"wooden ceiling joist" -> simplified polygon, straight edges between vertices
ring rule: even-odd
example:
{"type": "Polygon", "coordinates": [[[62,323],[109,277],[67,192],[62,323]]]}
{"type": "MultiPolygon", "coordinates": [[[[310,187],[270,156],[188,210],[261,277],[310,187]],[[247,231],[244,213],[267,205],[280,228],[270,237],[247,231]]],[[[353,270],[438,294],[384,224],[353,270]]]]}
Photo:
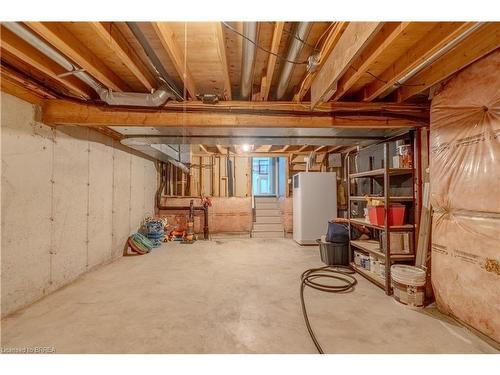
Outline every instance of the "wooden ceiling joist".
{"type": "Polygon", "coordinates": [[[364,75],[368,72],[371,65],[385,52],[394,48],[394,45],[400,36],[405,34],[411,24],[410,22],[389,22],[384,24],[372,41],[360,54],[353,62],[350,67],[340,79],[337,83],[337,88],[334,95],[332,96],[332,100],[338,100],[364,75]]]}
{"type": "Polygon", "coordinates": [[[217,45],[218,50],[218,54],[221,62],[223,73],[224,95],[224,100],[232,100],[231,84],[229,72],[228,58],[227,58],[225,41],[222,23],[217,21],[215,24],[217,45]]]}
{"type": "Polygon", "coordinates": [[[359,55],[384,24],[380,22],[353,22],[349,24],[323,65],[314,78],[311,87],[311,109],[320,103],[328,101],[336,91],[337,83],[340,78],[359,55]]]}
{"type": "Polygon", "coordinates": [[[373,101],[386,92],[398,82],[402,78],[416,68],[425,61],[460,35],[473,27],[475,23],[452,22],[438,23],[423,39],[410,48],[402,55],[388,68],[383,73],[378,76],[379,79],[375,80],[370,84],[364,88],[362,101],[373,101]]]}
{"type": "Polygon", "coordinates": [[[132,109],[112,107],[101,105],[79,103],[62,100],[49,100],[43,104],[43,120],[49,124],[70,124],[88,126],[147,126],[170,127],[236,127],[259,128],[263,127],[276,128],[330,128],[334,127],[343,128],[357,127],[378,128],[403,128],[425,126],[426,121],[413,121],[409,119],[379,115],[357,115],[347,116],[318,114],[312,113],[304,115],[295,115],[286,113],[280,114],[264,114],[260,112],[251,113],[215,112],[181,112],[166,110],[136,108],[132,109]]]}
{"type": "Polygon", "coordinates": [[[86,99],[91,98],[92,90],[83,82],[72,76],[60,76],[67,71],[51,59],[5,28],[1,28],[2,39],[1,48],[35,69],[49,77],[63,86],[73,95],[86,99]]]}
{"type": "Polygon", "coordinates": [[[498,23],[489,23],[482,26],[467,37],[456,47],[452,49],[427,68],[417,74],[405,83],[405,85],[399,88],[396,95],[399,101],[403,101],[411,97],[420,93],[443,80],[496,49],[500,46],[500,28],[498,23]]]}
{"type": "Polygon", "coordinates": [[[146,69],[135,51],[128,44],[124,37],[120,32],[117,27],[113,27],[112,22],[91,22],[89,23],[93,30],[103,43],[107,46],[116,54],[119,59],[136,78],[148,92],[156,88],[156,83],[150,72],[146,69]]]}
{"type": "Polygon", "coordinates": [[[118,91],[125,91],[129,90],[128,85],[122,80],[76,38],[59,22],[28,22],[25,24],[50,44],[75,63],[78,67],[83,69],[108,88],[118,91]]]}
{"type": "Polygon", "coordinates": [[[216,147],[218,151],[219,154],[227,155],[228,153],[228,149],[220,145],[216,145],[216,147]]]}
{"type": "Polygon", "coordinates": [[[37,83],[32,81],[29,77],[21,76],[19,73],[15,72],[3,65],[0,65],[0,90],[30,103],[40,105],[47,99],[56,99],[55,95],[37,83]]]}
{"type": "Polygon", "coordinates": [[[193,100],[196,100],[197,92],[195,82],[187,66],[187,63],[184,55],[178,45],[173,31],[167,22],[153,22],[152,24],[153,28],[163,47],[167,52],[171,60],[187,91],[193,100]]]}
{"type": "Polygon", "coordinates": [[[285,22],[277,21],[279,22],[275,22],[272,40],[271,47],[269,56],[265,75],[262,78],[261,84],[260,97],[262,101],[267,101],[268,99],[271,85],[277,60],[277,56],[279,49],[280,43],[282,36],[285,22]]]}
{"type": "Polygon", "coordinates": [[[207,146],[206,146],[202,144],[199,145],[199,146],[202,151],[206,153],[209,153],[207,146]]]}
{"type": "MultiPolygon", "coordinates": [[[[327,56],[329,56],[331,52],[344,32],[349,22],[336,22],[334,26],[330,30],[320,50],[319,57],[319,64],[317,69],[321,69],[325,61],[327,56]]],[[[308,72],[302,81],[297,92],[294,96],[294,101],[298,102],[302,101],[303,98],[310,88],[314,77],[317,72],[317,70],[314,72],[308,72]]]]}

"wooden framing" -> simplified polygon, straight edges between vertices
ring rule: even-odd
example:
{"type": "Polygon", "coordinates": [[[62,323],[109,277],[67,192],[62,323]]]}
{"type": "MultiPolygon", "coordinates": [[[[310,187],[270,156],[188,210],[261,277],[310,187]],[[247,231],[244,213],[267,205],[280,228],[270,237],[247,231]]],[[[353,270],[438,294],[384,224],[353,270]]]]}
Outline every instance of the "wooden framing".
{"type": "Polygon", "coordinates": [[[113,28],[111,22],[90,22],[90,25],[100,39],[104,43],[117,55],[120,60],[137,79],[148,92],[157,87],[154,79],[150,73],[144,66],[136,52],[132,49],[116,27],[113,28]]]}
{"type": "Polygon", "coordinates": [[[447,78],[458,71],[496,49],[500,46],[500,28],[498,23],[490,23],[482,26],[471,34],[465,40],[427,68],[417,74],[405,83],[407,85],[399,88],[396,95],[399,102],[403,101],[423,91],[437,83],[447,78]]]}
{"type": "Polygon", "coordinates": [[[271,45],[271,49],[270,49],[273,54],[269,54],[266,72],[262,79],[261,84],[260,97],[262,101],[267,101],[268,99],[271,84],[272,84],[273,77],[276,64],[277,58],[274,54],[278,53],[284,27],[285,22],[279,21],[275,23],[271,45]]]}
{"type": "Polygon", "coordinates": [[[419,65],[460,35],[475,25],[475,23],[451,22],[437,24],[430,32],[425,35],[425,40],[419,41],[395,61],[392,65],[379,75],[379,79],[374,81],[364,88],[362,101],[372,101],[376,99],[393,86],[396,82],[414,69],[419,65]]]}
{"type": "Polygon", "coordinates": [[[311,109],[322,102],[327,102],[336,91],[337,82],[346,71],[354,60],[361,52],[380,29],[384,23],[376,22],[352,22],[347,27],[335,47],[327,58],[324,64],[315,76],[311,86],[311,109]]]}
{"type": "Polygon", "coordinates": [[[26,22],[27,26],[57,49],[64,55],[71,59],[79,67],[84,69],[91,75],[107,87],[116,91],[125,91],[129,90],[128,85],[122,80],[94,55],[78,40],[59,22],[26,22]]]}
{"type": "Polygon", "coordinates": [[[379,33],[374,37],[372,42],[367,47],[352,64],[350,69],[347,70],[337,83],[337,89],[335,93],[332,97],[332,100],[338,100],[365,74],[369,71],[370,66],[385,52],[393,48],[395,43],[401,35],[405,34],[411,24],[410,22],[403,22],[399,23],[389,22],[384,24],[379,33]]]}
{"type": "Polygon", "coordinates": [[[2,41],[1,48],[20,59],[25,63],[34,68],[63,86],[67,90],[73,95],[82,98],[87,99],[91,98],[91,94],[92,90],[82,82],[73,76],[60,76],[61,74],[66,73],[65,69],[21,39],[4,27],[1,27],[2,41]]]}
{"type": "Polygon", "coordinates": [[[193,100],[196,100],[197,91],[194,80],[188,68],[184,55],[177,44],[174,33],[167,22],[153,22],[152,25],[162,45],[167,52],[178,74],[181,78],[187,91],[193,100]]]}
{"type": "MultiPolygon", "coordinates": [[[[317,69],[321,69],[325,61],[327,56],[329,56],[331,52],[344,32],[349,22],[336,22],[335,26],[331,29],[323,44],[319,54],[319,65],[317,69]]],[[[317,72],[317,70],[314,72],[308,72],[302,81],[297,92],[294,96],[293,101],[300,102],[311,87],[312,81],[317,72]]]]}
{"type": "Polygon", "coordinates": [[[67,124],[93,127],[98,126],[147,126],[170,127],[243,127],[258,128],[262,127],[277,128],[329,128],[333,127],[344,128],[354,127],[381,128],[403,128],[425,126],[428,121],[417,119],[410,119],[373,114],[361,115],[357,114],[331,115],[309,113],[297,115],[285,113],[279,113],[267,114],[259,112],[252,113],[216,112],[181,112],[153,109],[130,109],[72,102],[61,100],[49,100],[43,104],[43,120],[48,124],[67,124]]]}
{"type": "Polygon", "coordinates": [[[218,54],[220,58],[221,63],[223,72],[224,88],[224,100],[232,100],[231,83],[229,73],[229,68],[227,56],[226,51],[226,47],[224,39],[224,33],[222,27],[223,27],[221,22],[216,22],[215,24],[217,45],[218,50],[218,54]]]}

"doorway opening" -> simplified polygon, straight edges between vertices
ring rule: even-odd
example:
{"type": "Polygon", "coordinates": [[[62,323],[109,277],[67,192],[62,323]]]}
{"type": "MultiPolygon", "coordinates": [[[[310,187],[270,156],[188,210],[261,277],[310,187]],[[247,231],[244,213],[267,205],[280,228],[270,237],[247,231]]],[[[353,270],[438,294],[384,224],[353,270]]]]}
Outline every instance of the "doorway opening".
{"type": "Polygon", "coordinates": [[[286,171],[285,164],[288,158],[282,157],[252,157],[252,196],[261,196],[280,197],[285,195],[285,175],[286,171]]]}

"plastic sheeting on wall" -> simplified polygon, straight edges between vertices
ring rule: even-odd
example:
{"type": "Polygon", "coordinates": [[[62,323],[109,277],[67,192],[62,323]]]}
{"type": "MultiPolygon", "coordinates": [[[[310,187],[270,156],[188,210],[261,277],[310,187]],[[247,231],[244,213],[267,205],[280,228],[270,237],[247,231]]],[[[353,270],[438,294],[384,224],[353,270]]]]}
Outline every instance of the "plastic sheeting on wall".
{"type": "Polygon", "coordinates": [[[496,340],[500,341],[500,150],[500,51],[496,51],[465,69],[447,83],[432,101],[430,134],[431,150],[430,164],[431,202],[434,210],[432,240],[432,282],[439,309],[454,316],[496,340]]]}

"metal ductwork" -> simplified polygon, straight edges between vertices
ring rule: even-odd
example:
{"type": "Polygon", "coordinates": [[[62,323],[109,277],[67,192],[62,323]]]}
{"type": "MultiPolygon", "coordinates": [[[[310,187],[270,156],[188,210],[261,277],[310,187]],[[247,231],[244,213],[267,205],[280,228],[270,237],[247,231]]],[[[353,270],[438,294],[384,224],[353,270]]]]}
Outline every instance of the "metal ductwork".
{"type": "Polygon", "coordinates": [[[276,94],[276,97],[279,101],[284,96],[287,90],[290,77],[294,67],[294,64],[289,61],[296,61],[301,52],[304,45],[304,41],[307,39],[311,26],[311,22],[299,22],[296,27],[295,32],[295,37],[292,37],[291,43],[288,50],[287,59],[288,61],[284,61],[282,67],[280,77],[278,83],[276,94]]]}
{"type": "Polygon", "coordinates": [[[176,96],[177,100],[183,101],[182,91],[180,91],[165,69],[154,49],[153,49],[148,40],[136,22],[127,22],[127,25],[143,49],[148,59],[151,66],[160,78],[160,79],[164,81],[168,87],[176,96]]]}
{"type": "Polygon", "coordinates": [[[257,38],[257,22],[243,22],[243,34],[246,38],[243,38],[242,57],[241,82],[241,99],[248,100],[252,91],[253,79],[253,71],[255,59],[257,38]]]}
{"type": "Polygon", "coordinates": [[[77,67],[64,56],[28,30],[16,22],[6,22],[1,24],[12,32],[61,66],[66,70],[93,88],[99,96],[101,100],[110,105],[123,106],[132,106],[157,107],[163,104],[169,99],[175,99],[176,97],[173,93],[165,88],[160,88],[153,93],[114,92],[105,88],[93,78],[83,70],[77,67]]]}
{"type": "Polygon", "coordinates": [[[190,172],[189,168],[181,161],[190,159],[188,159],[189,154],[189,145],[176,145],[180,150],[176,150],[167,144],[154,142],[156,141],[147,138],[139,137],[135,138],[125,138],[121,140],[121,144],[136,150],[158,160],[165,162],[170,163],[179,168],[186,173],[190,172]],[[186,152],[186,147],[188,151],[186,152]],[[179,160],[176,159],[177,156],[179,160]]]}

